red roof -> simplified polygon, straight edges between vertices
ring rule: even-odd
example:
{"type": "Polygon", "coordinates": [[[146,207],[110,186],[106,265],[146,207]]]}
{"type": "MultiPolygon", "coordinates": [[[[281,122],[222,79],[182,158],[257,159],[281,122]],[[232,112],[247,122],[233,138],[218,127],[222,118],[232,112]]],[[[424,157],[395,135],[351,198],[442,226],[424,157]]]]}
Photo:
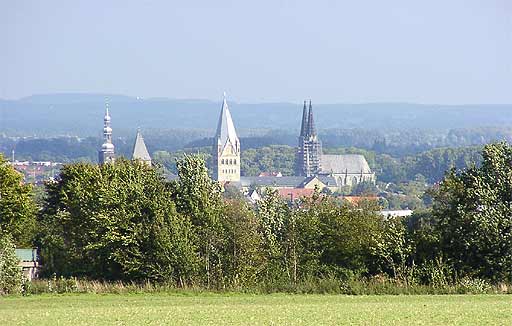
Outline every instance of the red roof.
{"type": "Polygon", "coordinates": [[[281,188],[283,189],[278,189],[279,196],[284,199],[289,199],[293,200],[298,199],[302,197],[311,197],[316,189],[295,188],[281,188]]]}

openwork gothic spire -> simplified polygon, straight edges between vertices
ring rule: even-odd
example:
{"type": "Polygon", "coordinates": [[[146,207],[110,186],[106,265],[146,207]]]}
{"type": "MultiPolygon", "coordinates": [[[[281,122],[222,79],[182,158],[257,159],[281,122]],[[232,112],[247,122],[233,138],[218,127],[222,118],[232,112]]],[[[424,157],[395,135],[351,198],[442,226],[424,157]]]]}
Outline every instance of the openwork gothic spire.
{"type": "Polygon", "coordinates": [[[309,102],[309,111],[307,107],[306,101],[304,101],[301,130],[295,164],[295,174],[302,176],[311,176],[317,174],[321,168],[321,162],[322,148],[321,143],[318,139],[315,127],[311,99],[309,102]]]}
{"type": "Polygon", "coordinates": [[[307,108],[306,101],[304,101],[303,111],[302,118],[301,129],[300,136],[302,137],[306,136],[306,132],[308,123],[307,108]]]}

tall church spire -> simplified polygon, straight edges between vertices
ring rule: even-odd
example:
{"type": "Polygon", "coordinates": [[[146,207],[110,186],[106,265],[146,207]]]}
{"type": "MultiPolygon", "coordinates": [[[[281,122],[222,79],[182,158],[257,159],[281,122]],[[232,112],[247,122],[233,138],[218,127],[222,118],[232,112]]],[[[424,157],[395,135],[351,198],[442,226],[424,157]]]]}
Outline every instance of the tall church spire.
{"type": "Polygon", "coordinates": [[[311,100],[309,102],[309,111],[307,110],[306,101],[304,102],[302,123],[301,128],[301,133],[299,137],[299,144],[295,164],[295,171],[296,175],[305,176],[310,176],[314,175],[320,171],[321,165],[320,159],[322,154],[322,148],[321,143],[318,139],[315,128],[311,100]]]}
{"type": "Polygon", "coordinates": [[[314,123],[313,112],[311,100],[309,102],[309,107],[308,122],[307,135],[310,136],[316,136],[316,129],[314,123]]]}
{"type": "Polygon", "coordinates": [[[308,125],[307,114],[307,110],[306,101],[304,101],[303,111],[302,118],[301,129],[300,136],[303,137],[306,135],[307,125],[308,125]]]}
{"type": "Polygon", "coordinates": [[[109,105],[107,101],[105,109],[103,133],[104,141],[101,148],[99,152],[99,163],[101,164],[110,162],[114,161],[115,157],[115,148],[112,142],[112,136],[111,119],[109,111],[109,105]]]}
{"type": "Polygon", "coordinates": [[[240,144],[231,115],[228,105],[225,92],[216,132],[214,140],[212,151],[214,173],[213,174],[215,180],[223,182],[230,181],[240,181],[240,144]]]}

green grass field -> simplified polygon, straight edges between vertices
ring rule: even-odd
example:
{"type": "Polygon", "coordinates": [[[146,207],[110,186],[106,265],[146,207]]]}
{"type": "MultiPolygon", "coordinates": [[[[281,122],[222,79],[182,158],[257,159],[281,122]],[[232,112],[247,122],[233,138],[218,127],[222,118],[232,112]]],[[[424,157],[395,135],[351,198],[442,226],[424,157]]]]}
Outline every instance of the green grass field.
{"type": "Polygon", "coordinates": [[[331,325],[350,324],[383,325],[512,325],[512,295],[383,296],[304,295],[288,295],[284,294],[268,295],[224,294],[136,294],[118,295],[114,294],[38,295],[26,297],[10,297],[0,298],[0,325],[252,325],[331,325]]]}

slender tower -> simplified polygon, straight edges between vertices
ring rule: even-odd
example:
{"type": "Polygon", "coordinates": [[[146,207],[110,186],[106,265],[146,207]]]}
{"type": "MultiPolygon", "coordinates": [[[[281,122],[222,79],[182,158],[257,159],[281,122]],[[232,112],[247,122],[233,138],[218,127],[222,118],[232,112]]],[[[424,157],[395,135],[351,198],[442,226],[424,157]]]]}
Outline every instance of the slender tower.
{"type": "Polygon", "coordinates": [[[103,129],[104,141],[99,152],[99,163],[101,164],[113,162],[115,159],[115,155],[114,146],[112,142],[112,137],[111,118],[109,112],[109,105],[107,102],[106,105],[104,120],[104,127],[103,129]]]}
{"type": "Polygon", "coordinates": [[[222,182],[236,182],[240,181],[240,142],[237,136],[235,128],[227,102],[225,92],[224,94],[224,98],[218,122],[216,134],[214,140],[212,151],[213,165],[213,176],[215,180],[222,182]]]}
{"type": "Polygon", "coordinates": [[[295,174],[299,176],[305,175],[304,171],[304,167],[307,163],[307,147],[305,146],[306,136],[308,124],[308,114],[306,101],[304,101],[302,117],[301,129],[299,137],[298,146],[295,162],[295,174]]]}
{"type": "Polygon", "coordinates": [[[313,112],[311,100],[309,102],[309,111],[305,100],[304,103],[301,130],[295,164],[295,173],[300,176],[311,176],[317,174],[321,168],[321,162],[322,148],[321,143],[318,138],[314,122],[313,112]]]}

